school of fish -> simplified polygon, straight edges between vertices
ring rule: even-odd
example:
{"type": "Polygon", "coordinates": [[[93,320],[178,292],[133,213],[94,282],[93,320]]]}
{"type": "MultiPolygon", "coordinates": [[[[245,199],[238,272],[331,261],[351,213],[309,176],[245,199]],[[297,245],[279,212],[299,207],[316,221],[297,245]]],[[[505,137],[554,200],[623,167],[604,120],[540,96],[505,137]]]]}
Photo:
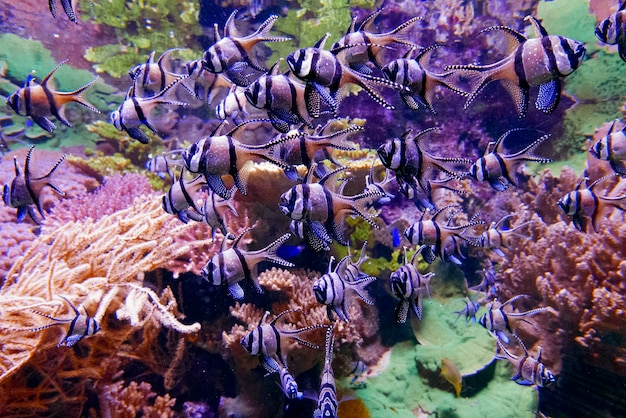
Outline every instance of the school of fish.
{"type": "MultiPolygon", "coordinates": [[[[195,100],[211,104],[217,96],[223,99],[215,106],[215,117],[224,121],[209,136],[189,139],[192,145],[151,158],[145,167],[172,181],[163,198],[163,209],[184,222],[205,222],[224,237],[220,249],[201,270],[207,285],[224,287],[235,301],[246,298],[241,283],[246,280],[261,294],[256,265],[265,260],[289,269],[295,265],[277,253],[293,233],[314,251],[329,251],[333,242],[347,246],[345,217],[360,217],[374,229],[383,226],[376,218],[377,210],[397,197],[414,202],[423,215],[393,240],[399,242],[402,236],[417,249],[410,257],[405,245],[403,265],[390,275],[389,288],[398,301],[395,313],[397,323],[405,323],[411,310],[421,321],[423,300],[435,275],[418,271],[418,258],[462,264],[472,246],[491,250],[503,257],[512,240],[529,238],[522,231],[532,224],[511,214],[488,223],[477,214],[464,214],[461,205],[439,206],[432,193],[437,190],[463,195],[454,182],[463,179],[489,184],[497,194],[519,185],[522,162],[550,163],[550,159],[533,153],[550,135],[530,129],[511,129],[490,143],[477,161],[458,155],[437,156],[425,149],[440,129],[426,126],[421,132],[406,131],[381,142],[377,152],[383,171],[372,168],[362,191],[346,196],[344,189],[352,177],[349,166],[340,166],[332,151],[356,149],[348,137],[368,128],[351,124],[337,130],[331,123],[353,84],[361,88],[375,104],[387,109],[395,109],[380,93],[380,89],[394,89],[408,108],[435,114],[435,89],[440,87],[466,98],[465,108],[480,100],[480,94],[488,83],[499,81],[510,97],[520,117],[527,115],[530,89],[538,88],[535,108],[549,114],[559,105],[562,80],[582,65],[586,51],[583,42],[548,33],[538,20],[528,15],[525,20],[534,28],[534,39],[503,25],[486,28],[480,34],[500,33],[509,40],[506,57],[494,63],[448,65],[441,74],[427,70],[429,56],[442,45],[423,47],[410,40],[419,17],[412,18],[387,33],[371,32],[375,20],[385,9],[377,10],[358,26],[354,18],[346,34],[325,50],[328,33],[313,46],[297,49],[267,69],[254,58],[254,45],[290,40],[269,34],[279,16],[271,16],[249,35],[241,34],[235,23],[238,11],[231,13],[221,34],[215,24],[215,43],[198,59],[174,66],[176,49],[166,51],[155,61],[154,51],[145,62],[129,70],[131,85],[121,105],[109,116],[113,126],[139,142],[150,143],[146,129],[158,134],[152,111],[158,106],[187,107],[195,100]],[[233,201],[234,193],[248,194],[248,179],[256,162],[268,162],[281,168],[294,186],[282,191],[277,209],[285,215],[284,234],[257,250],[242,249],[241,240],[252,228],[235,237],[226,227],[225,214],[238,216],[233,201]],[[260,123],[275,128],[277,134],[263,145],[246,145],[244,133],[260,123]],[[527,145],[514,152],[507,150],[507,138],[523,136],[527,145]],[[391,50],[405,50],[401,58],[385,60],[391,50]],[[235,186],[228,189],[223,177],[231,177],[235,186]],[[306,166],[306,176],[300,176],[298,166],[306,166]],[[229,120],[236,125],[222,133],[229,120]],[[469,81],[469,86],[457,82],[461,78],[469,81]]],[[[332,366],[335,321],[351,321],[345,305],[356,296],[367,305],[376,303],[365,288],[378,279],[359,270],[366,259],[365,243],[357,261],[350,254],[334,265],[332,256],[325,273],[311,285],[317,302],[327,306],[330,326],[319,324],[299,329],[281,327],[278,321],[292,311],[278,312],[272,321],[267,311],[256,328],[240,341],[243,348],[258,359],[269,375],[276,374],[285,396],[291,400],[304,397],[281,349],[281,339],[291,338],[313,349],[320,348],[299,336],[326,327],[325,355],[315,417],[336,417],[339,405],[332,366]]],[[[483,269],[483,282],[469,289],[484,297],[468,299],[457,314],[475,322],[481,303],[488,311],[477,320],[494,338],[495,358],[509,361],[516,370],[513,380],[521,384],[546,386],[557,379],[541,361],[541,349],[533,358],[515,330],[532,316],[550,312],[542,307],[520,312],[512,306],[528,295],[517,295],[502,303],[498,300],[495,269],[483,269]]],[[[586,177],[557,203],[578,230],[599,232],[602,219],[612,209],[626,210],[626,195],[608,196],[596,191],[608,177],[626,177],[626,128],[615,129],[616,120],[605,137],[590,146],[591,156],[609,162],[616,174],[592,181],[586,177]]],[[[50,133],[56,128],[50,116],[71,127],[62,109],[72,101],[96,112],[100,111],[81,96],[96,80],[72,92],[54,91],[48,83],[64,60],[38,83],[29,74],[23,86],[7,98],[7,105],[19,115],[27,116],[50,133]]],[[[15,158],[15,179],[2,190],[5,204],[16,209],[20,222],[27,214],[38,224],[45,215],[39,199],[46,185],[63,197],[64,193],[51,182],[62,157],[43,177],[32,175],[35,154],[32,146],[22,168],[15,158]]],[[[22,331],[34,332],[57,324],[68,328],[59,345],[70,346],[96,333],[100,326],[60,294],[76,314],[67,320],[32,311],[52,321],[46,326],[22,331]]],[[[617,13],[599,24],[595,33],[601,41],[618,45],[621,57],[626,61],[625,3],[617,13]]],[[[442,358],[441,374],[454,386],[456,396],[462,396],[461,376],[452,361],[442,358]]],[[[70,21],[77,21],[69,0],[60,1],[70,21]]],[[[51,13],[56,16],[57,0],[49,0],[51,13]]]]}

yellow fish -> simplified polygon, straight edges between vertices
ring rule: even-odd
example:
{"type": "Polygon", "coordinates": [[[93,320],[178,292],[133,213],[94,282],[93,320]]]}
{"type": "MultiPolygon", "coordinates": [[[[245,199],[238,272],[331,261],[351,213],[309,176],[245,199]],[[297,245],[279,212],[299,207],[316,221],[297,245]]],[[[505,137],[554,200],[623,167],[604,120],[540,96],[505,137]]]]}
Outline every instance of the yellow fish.
{"type": "Polygon", "coordinates": [[[442,358],[441,363],[441,374],[448,382],[452,384],[455,390],[456,397],[459,398],[461,393],[462,385],[462,377],[457,367],[450,359],[446,358],[442,358]]]}

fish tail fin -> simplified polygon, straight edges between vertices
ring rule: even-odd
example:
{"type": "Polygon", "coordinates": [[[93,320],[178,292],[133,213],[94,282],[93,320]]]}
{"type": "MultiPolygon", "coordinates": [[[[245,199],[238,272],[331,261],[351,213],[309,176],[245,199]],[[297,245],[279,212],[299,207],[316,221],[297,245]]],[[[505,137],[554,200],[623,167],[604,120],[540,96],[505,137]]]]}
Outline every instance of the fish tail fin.
{"type": "Polygon", "coordinates": [[[373,203],[379,199],[383,194],[377,190],[370,190],[354,196],[347,197],[350,201],[350,211],[352,215],[357,215],[365,220],[370,225],[375,228],[380,228],[378,224],[374,222],[371,218],[372,217],[368,212],[368,207],[373,203]]]}
{"type": "Polygon", "coordinates": [[[87,108],[88,109],[97,113],[101,113],[101,111],[89,102],[80,94],[90,87],[97,81],[99,77],[97,75],[93,80],[83,86],[72,92],[62,93],[58,93],[62,96],[66,98],[66,102],[75,102],[87,108]]]}
{"type": "MultiPolygon", "coordinates": [[[[457,77],[457,80],[466,80],[472,85],[474,85],[470,92],[465,94],[468,98],[463,109],[467,109],[485,87],[488,84],[495,79],[494,77],[496,73],[497,69],[490,66],[471,65],[451,65],[444,68],[448,73],[448,78],[457,77]]],[[[456,87],[459,91],[463,91],[460,87],[456,87]]]]}
{"type": "Polygon", "coordinates": [[[374,305],[374,301],[370,297],[368,293],[365,289],[369,284],[377,280],[377,278],[372,276],[368,276],[361,279],[357,280],[353,282],[348,282],[351,287],[366,304],[370,305],[374,305]]]}
{"type": "Polygon", "coordinates": [[[266,254],[264,254],[265,260],[270,261],[285,267],[294,267],[294,264],[282,258],[277,255],[277,251],[280,246],[291,237],[291,233],[286,233],[280,237],[263,249],[259,250],[266,254]]]}

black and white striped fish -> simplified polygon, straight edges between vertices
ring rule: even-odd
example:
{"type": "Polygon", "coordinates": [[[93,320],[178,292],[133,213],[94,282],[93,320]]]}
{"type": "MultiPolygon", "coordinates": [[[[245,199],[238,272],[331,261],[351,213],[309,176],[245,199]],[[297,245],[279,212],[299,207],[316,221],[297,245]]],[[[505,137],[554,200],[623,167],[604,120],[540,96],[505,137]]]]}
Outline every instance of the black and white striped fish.
{"type": "MultiPolygon", "coordinates": [[[[170,60],[170,55],[175,51],[180,50],[180,48],[173,48],[163,52],[156,62],[154,61],[155,51],[152,51],[145,63],[134,67],[129,71],[129,75],[135,86],[135,94],[139,97],[145,98],[154,96],[186,74],[177,74],[165,68],[171,67],[170,60]]],[[[191,94],[195,96],[195,93],[184,83],[180,84],[191,94]]]]}
{"type": "Polygon", "coordinates": [[[521,385],[535,385],[538,387],[545,387],[555,382],[556,378],[548,368],[542,363],[541,358],[542,350],[539,348],[536,359],[529,355],[526,347],[522,341],[517,339],[523,349],[524,353],[522,356],[517,356],[508,351],[498,339],[497,344],[497,350],[495,358],[508,360],[516,369],[516,374],[510,379],[521,385]]]}
{"type": "Polygon", "coordinates": [[[465,316],[466,323],[468,323],[471,319],[475,324],[476,320],[476,315],[480,308],[480,304],[473,299],[468,297],[463,300],[465,307],[459,311],[454,311],[457,315],[457,321],[461,316],[465,316]]]}
{"type": "Polygon", "coordinates": [[[595,35],[602,42],[613,45],[617,44],[619,53],[622,60],[626,61],[626,1],[623,1],[619,6],[618,10],[607,18],[600,22],[595,29],[595,35]]]}
{"type": "Polygon", "coordinates": [[[185,63],[184,66],[189,76],[188,81],[191,84],[191,88],[196,98],[208,104],[211,104],[213,100],[221,90],[232,88],[233,83],[224,75],[211,72],[204,69],[200,60],[193,60],[185,63]]]}
{"type": "Polygon", "coordinates": [[[477,321],[494,337],[506,343],[510,343],[509,335],[517,336],[516,331],[518,322],[524,322],[529,323],[526,318],[549,310],[545,307],[522,312],[514,312],[505,308],[513,306],[511,304],[521,298],[528,297],[528,295],[520,294],[511,298],[504,303],[500,303],[497,299],[486,304],[487,312],[477,321]]]}
{"type": "Polygon", "coordinates": [[[480,182],[487,181],[496,191],[503,191],[507,189],[509,184],[518,185],[517,172],[518,166],[523,162],[531,161],[543,164],[553,161],[550,159],[534,155],[532,151],[550,137],[549,133],[534,140],[519,151],[511,154],[505,154],[503,151],[503,141],[513,133],[524,129],[511,129],[499,137],[497,141],[489,143],[482,157],[477,160],[470,168],[469,172],[470,176],[480,182]]]}
{"type": "Polygon", "coordinates": [[[514,237],[525,238],[530,238],[519,233],[521,229],[533,223],[533,220],[521,223],[512,228],[505,228],[504,225],[513,215],[506,215],[496,222],[492,222],[488,229],[482,233],[478,240],[480,247],[491,249],[497,254],[503,258],[505,255],[501,248],[509,248],[511,241],[514,237]]]}
{"type": "Polygon", "coordinates": [[[454,73],[449,71],[441,74],[434,73],[424,68],[424,61],[428,59],[433,51],[441,46],[437,44],[422,50],[415,56],[415,49],[410,49],[404,57],[390,62],[382,68],[382,72],[390,80],[406,87],[408,91],[401,91],[400,95],[403,101],[410,109],[417,110],[421,107],[428,108],[433,114],[437,113],[431,104],[435,96],[437,86],[443,86],[459,94],[466,96],[467,94],[456,87],[450,78],[454,73]]]}
{"type": "Polygon", "coordinates": [[[479,245],[478,239],[464,235],[468,229],[486,222],[475,218],[461,225],[450,225],[452,219],[457,212],[453,212],[446,223],[437,221],[438,216],[454,206],[448,205],[435,212],[430,219],[421,219],[413,224],[405,230],[404,235],[413,245],[423,245],[428,246],[425,250],[424,258],[429,263],[433,261],[436,256],[442,256],[445,244],[452,245],[448,250],[448,254],[453,254],[455,251],[449,251],[457,247],[460,241],[463,241],[470,245],[477,246],[479,245]]]}
{"type": "Polygon", "coordinates": [[[145,164],[146,171],[147,170],[154,173],[162,179],[166,179],[166,175],[173,178],[173,171],[174,167],[183,167],[184,165],[182,159],[178,158],[173,158],[174,155],[178,155],[182,153],[182,150],[174,150],[152,157],[150,154],[148,160],[145,164]]]}
{"type": "MultiPolygon", "coordinates": [[[[210,188],[221,197],[228,200],[230,193],[222,180],[222,176],[227,175],[232,176],[236,187],[243,195],[247,195],[247,180],[251,170],[253,161],[267,161],[286,169],[286,165],[269,156],[270,150],[280,142],[272,142],[262,145],[249,145],[243,144],[239,140],[243,134],[243,128],[250,124],[266,120],[251,119],[237,126],[226,134],[221,134],[222,124],[209,136],[202,138],[183,151],[182,157],[186,167],[190,172],[203,174],[210,188]]],[[[289,138],[284,138],[285,142],[289,138]]]]}
{"type": "Polygon", "coordinates": [[[356,17],[353,18],[350,26],[346,34],[332,46],[331,50],[336,50],[338,59],[344,64],[361,73],[371,74],[372,70],[366,65],[369,61],[379,68],[382,68],[384,60],[382,56],[384,52],[390,45],[399,44],[411,48],[416,48],[417,46],[409,40],[408,32],[423,18],[417,17],[408,20],[389,32],[376,34],[369,31],[375,19],[385,8],[379,8],[370,15],[356,28],[356,17]]]}
{"type": "Polygon", "coordinates": [[[200,210],[202,217],[202,221],[206,222],[212,229],[212,236],[214,239],[217,228],[221,231],[223,235],[227,235],[229,232],[226,226],[225,219],[225,213],[228,208],[235,217],[239,216],[234,205],[233,195],[234,190],[228,191],[231,196],[229,199],[224,199],[217,195],[216,193],[209,189],[207,196],[204,200],[200,210]]]}
{"type": "Polygon", "coordinates": [[[348,254],[336,266],[334,271],[332,271],[332,263],[335,259],[331,255],[328,268],[328,272],[313,282],[313,292],[317,301],[322,304],[327,306],[328,315],[330,320],[333,321],[332,310],[343,322],[349,322],[350,318],[346,309],[346,293],[348,289],[354,291],[366,303],[370,305],[374,304],[364,288],[377,279],[371,276],[364,276],[355,280],[348,280],[352,277],[346,275],[346,268],[351,258],[348,254]]]}
{"type": "Polygon", "coordinates": [[[246,90],[242,87],[233,84],[228,93],[217,105],[215,109],[216,117],[221,120],[231,119],[238,124],[242,123],[250,114],[247,108],[249,104],[245,94],[246,90]]]}
{"type": "Polygon", "coordinates": [[[463,164],[469,164],[473,161],[463,158],[437,157],[427,152],[422,149],[422,142],[427,135],[432,132],[438,132],[439,128],[428,128],[411,137],[411,130],[407,130],[400,138],[392,138],[378,148],[377,152],[383,165],[394,172],[399,185],[412,188],[417,192],[425,193],[430,197],[430,181],[433,176],[433,170],[443,172],[453,179],[458,179],[466,175],[466,172],[456,172],[463,164]]]}
{"type": "MultiPolygon", "coordinates": [[[[323,49],[325,42],[330,35],[328,32],[314,47],[300,49],[288,55],[286,60],[293,75],[311,85],[315,88],[308,91],[307,100],[313,100],[316,92],[336,115],[340,100],[347,94],[347,88],[349,84],[355,84],[361,87],[377,103],[387,109],[395,109],[375,90],[375,86],[384,86],[400,90],[405,89],[398,84],[385,79],[360,73],[341,63],[336,56],[336,51],[328,51],[323,49]]],[[[349,48],[353,46],[349,45],[342,48],[349,48]]]]}
{"type": "Polygon", "coordinates": [[[434,273],[430,272],[425,274],[420,273],[415,265],[415,261],[417,257],[427,246],[420,246],[409,261],[407,255],[407,248],[404,246],[404,264],[397,270],[391,273],[390,278],[391,289],[395,296],[400,299],[395,311],[396,319],[398,323],[405,323],[407,318],[409,305],[418,319],[422,320],[422,294],[425,290],[429,295],[429,285],[434,273]]]}
{"type": "Polygon", "coordinates": [[[617,120],[615,120],[611,125],[606,135],[591,145],[588,152],[593,156],[601,160],[608,161],[612,169],[618,174],[622,176],[626,176],[626,125],[619,131],[614,131],[617,120]]]}
{"type": "MultiPolygon", "coordinates": [[[[308,172],[305,183],[294,186],[281,195],[279,206],[282,212],[294,221],[308,222],[310,228],[317,228],[321,227],[327,231],[324,237],[331,236],[343,245],[347,245],[347,240],[344,236],[343,227],[345,217],[349,215],[359,216],[375,228],[380,228],[370,217],[367,211],[367,205],[378,197],[378,191],[368,191],[352,196],[346,196],[332,191],[326,187],[326,183],[336,178],[336,176],[349,168],[341,167],[326,175],[316,183],[312,183],[313,173],[316,166],[315,162],[308,172]],[[319,226],[312,226],[314,224],[319,226]]],[[[318,232],[318,237],[322,238],[318,232]]]]}
{"type": "Polygon", "coordinates": [[[199,175],[190,180],[185,180],[185,170],[184,166],[178,179],[174,175],[172,178],[172,184],[166,193],[162,198],[162,205],[165,211],[170,214],[176,215],[183,223],[187,223],[191,219],[198,222],[203,220],[203,215],[196,201],[197,193],[207,184],[203,181],[203,177],[199,175]]]}
{"type": "Polygon", "coordinates": [[[285,267],[294,267],[294,264],[279,257],[275,252],[291,235],[290,233],[284,234],[264,248],[253,251],[244,250],[239,248],[239,244],[243,236],[253,229],[251,226],[242,231],[240,235],[236,237],[228,249],[225,248],[232,235],[224,237],[220,251],[212,257],[209,261],[201,270],[201,276],[210,283],[217,286],[224,285],[228,287],[229,292],[234,299],[239,300],[243,299],[244,293],[239,281],[248,280],[253,284],[259,293],[263,292],[257,280],[256,265],[263,261],[269,261],[285,267]]]}
{"type": "Polygon", "coordinates": [[[202,59],[202,64],[203,68],[212,73],[225,73],[230,80],[237,85],[245,87],[251,83],[244,72],[249,66],[262,73],[268,71],[255,61],[250,54],[253,47],[259,43],[264,42],[274,42],[287,41],[291,39],[287,37],[277,37],[269,36],[269,33],[278,17],[275,15],[270,16],[254,33],[245,37],[240,36],[234,24],[234,18],[238,12],[236,9],[229,17],[225,25],[223,39],[219,33],[215,24],[215,33],[216,43],[207,49],[204,53],[202,59]]]}
{"type": "Polygon", "coordinates": [[[96,334],[100,329],[99,325],[95,319],[86,314],[81,314],[74,304],[65,297],[60,295],[57,295],[68,303],[76,315],[69,319],[57,318],[42,312],[31,310],[34,313],[52,320],[55,322],[39,327],[26,330],[29,331],[37,331],[49,328],[55,326],[63,326],[66,324],[70,324],[57,345],[57,347],[62,346],[71,347],[84,338],[96,334]]]}
{"type": "Polygon", "coordinates": [[[445,67],[446,71],[452,70],[461,76],[472,79],[475,84],[464,107],[468,108],[485,86],[494,80],[502,80],[505,88],[515,102],[518,114],[523,117],[527,112],[530,88],[539,86],[539,93],[535,103],[536,108],[546,113],[550,113],[555,110],[559,103],[561,91],[561,83],[560,79],[570,74],[579,67],[583,60],[586,50],[583,43],[563,36],[549,35],[543,26],[532,16],[527,16],[524,21],[530,21],[534,28],[536,38],[529,39],[523,34],[508,27],[502,26],[495,26],[484,29],[480,33],[485,33],[497,30],[503,31],[508,38],[511,49],[506,57],[495,63],[487,65],[454,65],[445,67]]]}
{"type": "Polygon", "coordinates": [[[140,128],[143,124],[154,133],[158,133],[156,129],[149,120],[151,112],[158,104],[178,106],[187,106],[188,104],[184,102],[166,99],[165,96],[179,83],[188,76],[181,76],[157,94],[148,98],[142,98],[135,95],[135,84],[133,84],[127,93],[125,99],[120,105],[117,110],[113,111],[110,116],[111,122],[118,130],[127,132],[130,137],[139,141],[144,144],[150,143],[150,139],[140,128]]]}
{"type": "Polygon", "coordinates": [[[338,414],[338,401],[334,373],[332,365],[333,360],[334,338],[334,325],[328,328],[326,335],[325,354],[325,358],[318,397],[317,406],[313,414],[313,418],[337,418],[338,414]]]}
{"type": "Polygon", "coordinates": [[[366,248],[369,241],[365,241],[360,251],[358,260],[355,262],[352,261],[352,257],[350,254],[350,250],[347,260],[344,256],[345,261],[345,265],[342,270],[341,274],[344,279],[348,282],[354,282],[358,280],[369,276],[363,273],[360,269],[361,265],[369,258],[366,253],[366,248]]]}
{"type": "Polygon", "coordinates": [[[15,177],[12,181],[11,185],[5,184],[3,188],[3,199],[5,204],[10,207],[17,209],[17,219],[20,223],[25,217],[27,213],[37,225],[41,221],[36,214],[34,208],[36,208],[42,219],[45,218],[40,199],[42,189],[46,186],[50,186],[58,195],[65,196],[65,192],[61,190],[51,182],[52,175],[64,160],[66,156],[65,154],[57,161],[47,174],[39,177],[33,177],[31,169],[32,154],[36,145],[32,145],[29,150],[25,160],[25,168],[22,174],[16,157],[14,157],[15,177]]]}
{"type": "Polygon", "coordinates": [[[270,312],[266,311],[259,322],[258,326],[242,338],[240,342],[245,351],[253,355],[259,356],[261,364],[269,373],[271,373],[281,369],[284,362],[284,355],[282,351],[282,338],[292,338],[304,346],[314,349],[319,349],[318,345],[309,342],[300,338],[300,334],[323,327],[326,325],[317,324],[297,329],[283,329],[276,326],[277,321],[285,315],[295,311],[293,310],[285,310],[277,315],[272,321],[268,322],[270,312]]]}
{"type": "Polygon", "coordinates": [[[594,189],[597,185],[606,180],[615,177],[615,175],[609,175],[600,178],[589,185],[585,189],[581,189],[582,183],[587,183],[589,179],[585,178],[579,182],[574,191],[563,196],[558,202],[558,206],[568,215],[572,216],[572,222],[579,231],[587,232],[587,219],[589,218],[594,231],[598,233],[598,225],[602,216],[604,216],[607,210],[611,208],[615,208],[623,212],[626,211],[626,194],[615,196],[602,196],[596,193],[594,189]]]}
{"type": "Polygon", "coordinates": [[[34,122],[47,132],[53,132],[57,126],[46,117],[53,116],[68,127],[72,127],[65,115],[65,105],[72,102],[78,103],[84,107],[97,113],[101,113],[98,109],[83,98],[82,93],[94,83],[98,77],[85,85],[72,92],[60,92],[52,89],[48,84],[55,72],[67,61],[67,59],[62,61],[43,78],[40,84],[35,83],[32,75],[29,75],[25,81],[23,86],[7,97],[6,104],[19,115],[31,117],[34,122]]]}

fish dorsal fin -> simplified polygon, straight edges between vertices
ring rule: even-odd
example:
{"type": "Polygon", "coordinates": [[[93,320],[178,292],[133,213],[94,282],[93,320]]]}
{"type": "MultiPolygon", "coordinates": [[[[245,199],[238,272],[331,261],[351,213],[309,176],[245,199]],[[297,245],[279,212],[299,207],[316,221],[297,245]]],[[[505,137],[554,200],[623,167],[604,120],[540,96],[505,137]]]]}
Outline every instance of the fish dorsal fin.
{"type": "Polygon", "coordinates": [[[313,179],[314,173],[317,167],[318,163],[314,162],[313,163],[309,169],[303,183],[306,184],[313,184],[313,179]]]}
{"type": "Polygon", "coordinates": [[[359,26],[359,31],[369,31],[370,28],[376,18],[385,8],[385,6],[379,8],[371,14],[366,18],[363,21],[359,26]]]}
{"type": "Polygon", "coordinates": [[[602,177],[596,180],[590,185],[587,188],[588,190],[593,191],[593,188],[599,183],[607,179],[615,177],[615,176],[619,174],[615,173],[614,173],[602,177]]]}
{"type": "MultiPolygon", "coordinates": [[[[423,68],[423,63],[429,59],[432,52],[444,45],[440,44],[437,43],[433,45],[420,51],[415,58],[415,59],[423,68]]],[[[408,52],[414,51],[417,49],[415,48],[411,48],[408,52]]]]}
{"type": "Polygon", "coordinates": [[[447,205],[439,209],[432,215],[431,220],[431,221],[435,222],[437,217],[446,210],[452,208],[453,208],[457,209],[457,213],[459,211],[458,206],[451,204],[453,205],[447,205]]]}
{"type": "Polygon", "coordinates": [[[332,273],[332,263],[334,262],[335,258],[335,257],[331,255],[329,260],[328,269],[328,274],[332,273]]]}
{"type": "MultiPolygon", "coordinates": [[[[17,160],[17,156],[14,156],[14,162],[15,172],[15,176],[18,177],[20,176],[20,169],[19,164],[17,160]]],[[[34,146],[35,145],[31,146],[34,147],[34,146]]]]}
{"type": "Polygon", "coordinates": [[[237,248],[239,243],[243,237],[245,235],[254,228],[254,226],[250,226],[250,227],[245,228],[235,239],[232,244],[231,248],[237,248]]]}
{"type": "Polygon", "coordinates": [[[215,43],[216,43],[222,39],[221,34],[220,36],[219,29],[217,23],[215,23],[213,27],[214,31],[214,33],[215,43]]]}
{"type": "Polygon", "coordinates": [[[423,245],[419,247],[413,255],[409,263],[407,263],[406,258],[406,247],[404,247],[405,249],[405,264],[410,264],[417,268],[415,265],[415,260],[417,259],[418,255],[422,253],[425,248],[427,248],[427,246],[425,245],[423,245]]]}
{"type": "Polygon", "coordinates": [[[340,277],[343,279],[344,274],[347,267],[347,263],[351,261],[351,255],[347,255],[341,259],[337,264],[335,268],[335,272],[339,273],[340,277]]]}
{"type": "Polygon", "coordinates": [[[77,308],[69,299],[64,296],[60,295],[56,295],[59,297],[65,300],[70,306],[73,310],[75,312],[76,316],[79,316],[80,314],[79,310],[77,308]]]}
{"type": "MultiPolygon", "coordinates": [[[[226,136],[230,136],[238,140],[240,140],[244,129],[248,124],[255,123],[270,122],[272,121],[268,119],[258,118],[254,118],[256,119],[251,119],[244,121],[236,126],[227,133],[226,136]]],[[[224,124],[224,122],[221,123],[224,124]]]]}
{"type": "Polygon", "coordinates": [[[512,297],[502,304],[501,303],[500,309],[501,309],[510,304],[516,301],[521,298],[531,297],[529,295],[525,294],[520,294],[513,297],[512,297]]]}
{"type": "Polygon", "coordinates": [[[507,46],[506,53],[509,54],[513,52],[519,45],[527,41],[528,39],[525,35],[511,28],[504,26],[493,26],[484,29],[480,32],[481,34],[496,30],[500,30],[506,35],[507,39],[507,46]]]}
{"type": "MultiPolygon", "coordinates": [[[[617,119],[615,119],[612,123],[606,135],[607,137],[612,134],[613,131],[617,121],[619,120],[617,119]]],[[[622,131],[626,130],[626,124],[625,126],[622,130],[622,131]]]]}
{"type": "Polygon", "coordinates": [[[225,24],[224,29],[224,37],[240,37],[240,35],[234,24],[234,21],[235,17],[238,13],[238,9],[235,9],[228,18],[225,24]]]}
{"type": "MultiPolygon", "coordinates": [[[[156,53],[157,52],[153,50],[150,54],[147,60],[145,65],[148,66],[152,65],[154,62],[154,58],[156,53]]],[[[160,59],[159,60],[160,62],[160,59]]]]}
{"type": "Polygon", "coordinates": [[[40,83],[41,86],[45,86],[55,72],[64,64],[68,61],[67,57],[66,59],[62,61],[49,72],[40,83]]]}
{"type": "Polygon", "coordinates": [[[346,32],[346,36],[354,32],[355,32],[356,23],[357,19],[357,16],[353,16],[351,20],[351,24],[350,24],[348,29],[346,32]]]}
{"type": "Polygon", "coordinates": [[[432,127],[423,130],[418,133],[413,140],[419,149],[419,147],[421,142],[426,135],[431,132],[439,132],[442,130],[438,127],[432,127]]]}
{"type": "Polygon", "coordinates": [[[548,32],[546,30],[536,18],[530,15],[529,15],[524,18],[524,21],[530,21],[533,26],[535,33],[535,37],[542,37],[549,36],[548,32]]]}
{"type": "Polygon", "coordinates": [[[503,143],[504,139],[514,132],[522,130],[524,128],[514,128],[516,129],[511,129],[507,131],[503,134],[496,140],[494,144],[491,152],[496,153],[500,153],[501,151],[501,144],[503,143]]]}
{"type": "Polygon", "coordinates": [[[313,47],[314,48],[316,48],[323,49],[326,41],[331,35],[328,31],[321,39],[317,41],[313,47]]]}
{"type": "Polygon", "coordinates": [[[590,180],[589,177],[585,176],[578,182],[574,190],[576,191],[580,190],[584,182],[586,185],[589,180],[590,180]]]}
{"type": "Polygon", "coordinates": [[[321,185],[325,185],[323,184],[332,178],[333,178],[338,174],[349,169],[349,167],[347,166],[342,166],[330,172],[320,179],[318,183],[321,185]]]}
{"type": "Polygon", "coordinates": [[[267,318],[270,314],[270,312],[269,311],[265,311],[262,317],[259,321],[258,327],[262,326],[265,322],[266,324],[267,318]]]}
{"type": "Polygon", "coordinates": [[[284,61],[284,58],[280,57],[272,66],[268,71],[268,76],[274,76],[279,75],[279,67],[281,62],[284,61]]]}
{"type": "MultiPolygon", "coordinates": [[[[288,309],[281,312],[271,321],[270,325],[274,326],[277,321],[282,317],[287,314],[294,312],[300,312],[299,310],[295,309],[288,309]]],[[[270,313],[268,312],[267,312],[268,314],[270,313]]]]}
{"type": "Polygon", "coordinates": [[[23,88],[27,88],[31,86],[32,82],[34,81],[34,77],[32,74],[28,74],[27,78],[25,79],[23,84],[23,88]]]}

